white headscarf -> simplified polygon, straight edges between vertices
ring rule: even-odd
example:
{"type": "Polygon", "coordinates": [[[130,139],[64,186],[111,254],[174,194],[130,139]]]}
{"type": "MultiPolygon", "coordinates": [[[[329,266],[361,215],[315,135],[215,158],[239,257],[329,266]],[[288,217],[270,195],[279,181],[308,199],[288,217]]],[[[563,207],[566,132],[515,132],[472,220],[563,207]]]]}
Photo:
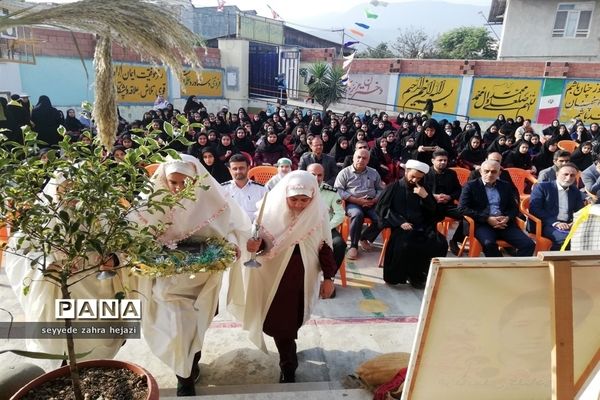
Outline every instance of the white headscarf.
{"type": "Polygon", "coordinates": [[[242,327],[250,332],[250,340],[262,350],[266,351],[262,330],[266,316],[296,245],[300,246],[300,251],[304,268],[304,307],[303,322],[307,321],[318,298],[321,272],[319,260],[319,251],[323,243],[327,243],[331,248],[332,242],[328,211],[320,196],[319,186],[315,177],[306,171],[299,170],[288,173],[267,195],[262,222],[261,236],[267,243],[267,252],[259,258],[262,268],[246,268],[247,279],[246,306],[242,327]],[[310,196],[312,199],[305,209],[296,215],[289,209],[286,198],[299,194],[310,196]]]}
{"type": "Polygon", "coordinates": [[[152,214],[142,211],[138,215],[141,222],[146,225],[170,224],[157,240],[166,245],[170,245],[187,238],[213,221],[229,207],[227,201],[219,189],[220,185],[208,172],[202,165],[196,157],[180,153],[181,160],[169,158],[158,167],[150,179],[154,186],[155,190],[162,189],[168,190],[167,175],[174,172],[178,172],[193,178],[201,179],[203,185],[209,186],[208,190],[198,187],[195,191],[195,200],[184,199],[176,206],[164,214],[159,212],[152,214]]]}
{"type": "MultiPolygon", "coordinates": [[[[312,174],[302,170],[298,170],[289,173],[268,193],[263,218],[261,222],[261,229],[269,245],[269,252],[267,257],[271,258],[278,254],[282,249],[286,249],[302,241],[322,227],[319,223],[328,213],[320,197],[320,192],[317,180],[312,174]],[[313,199],[299,215],[295,215],[287,206],[287,198],[299,194],[307,195],[313,199]]],[[[322,237],[331,238],[330,234],[323,233],[322,237]]],[[[262,199],[257,206],[259,210],[262,204],[262,199]]],[[[328,245],[332,246],[331,241],[327,241],[328,245]]]]}

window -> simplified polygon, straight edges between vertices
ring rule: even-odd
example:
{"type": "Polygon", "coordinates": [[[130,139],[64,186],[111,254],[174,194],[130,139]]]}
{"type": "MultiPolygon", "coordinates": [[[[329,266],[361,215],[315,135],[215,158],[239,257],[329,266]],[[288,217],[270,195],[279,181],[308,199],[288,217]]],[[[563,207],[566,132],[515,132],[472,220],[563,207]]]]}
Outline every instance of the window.
{"type": "Polygon", "coordinates": [[[553,37],[584,38],[588,38],[591,22],[591,17],[594,6],[594,2],[584,2],[580,3],[560,3],[557,10],[556,17],[552,34],[553,37]]]}

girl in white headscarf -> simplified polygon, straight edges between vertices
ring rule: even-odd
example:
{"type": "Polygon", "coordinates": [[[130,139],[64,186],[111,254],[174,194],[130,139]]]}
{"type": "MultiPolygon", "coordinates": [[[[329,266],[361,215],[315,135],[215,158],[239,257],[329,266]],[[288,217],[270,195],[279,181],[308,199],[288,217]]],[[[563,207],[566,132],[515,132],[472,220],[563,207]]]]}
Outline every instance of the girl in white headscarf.
{"type": "Polygon", "coordinates": [[[316,178],[308,172],[299,170],[289,173],[268,194],[261,223],[260,240],[248,240],[247,249],[252,252],[263,249],[258,258],[263,266],[259,268],[248,269],[248,283],[243,328],[250,331],[250,339],[261,349],[266,352],[263,332],[274,338],[280,357],[280,382],[295,382],[295,369],[298,365],[295,341],[299,327],[310,318],[312,309],[320,293],[323,298],[330,298],[334,291],[333,278],[337,269],[331,248],[332,242],[328,213],[320,197],[319,187],[316,178]]]}
{"type": "MultiPolygon", "coordinates": [[[[178,379],[177,396],[195,396],[194,382],[199,376],[198,364],[205,334],[216,312],[223,272],[208,273],[184,274],[154,279],[140,278],[140,291],[144,302],[142,324],[144,336],[152,352],[175,371],[178,379]]],[[[197,187],[194,200],[183,199],[180,205],[164,213],[139,215],[140,222],[154,225],[160,222],[168,225],[163,233],[157,238],[164,246],[193,245],[208,237],[221,237],[236,245],[243,245],[250,236],[250,222],[246,214],[235,203],[227,201],[220,191],[218,182],[211,176],[195,157],[181,154],[181,160],[169,159],[158,167],[151,179],[156,189],[169,189],[172,193],[182,189],[186,179],[202,179],[202,184],[210,186],[208,190],[197,187]]],[[[230,311],[235,315],[241,315],[244,298],[240,263],[239,259],[230,266],[227,301],[230,311]]]]}

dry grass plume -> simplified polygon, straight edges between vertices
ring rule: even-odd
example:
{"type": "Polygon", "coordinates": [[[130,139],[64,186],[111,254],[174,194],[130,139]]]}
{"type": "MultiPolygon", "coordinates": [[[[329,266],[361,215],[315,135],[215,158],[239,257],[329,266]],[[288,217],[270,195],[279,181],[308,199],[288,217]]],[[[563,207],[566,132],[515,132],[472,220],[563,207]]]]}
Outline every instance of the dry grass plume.
{"type": "Polygon", "coordinates": [[[44,25],[71,29],[93,33],[100,35],[94,57],[96,72],[96,107],[101,109],[94,112],[102,142],[110,148],[116,132],[116,88],[114,84],[110,42],[116,42],[137,52],[148,61],[155,62],[159,61],[169,66],[181,82],[183,74],[184,63],[196,68],[201,68],[201,63],[195,51],[195,46],[200,42],[200,38],[183,25],[175,16],[186,2],[178,0],[81,0],[75,2],[58,5],[43,9],[33,6],[7,16],[0,17],[0,31],[10,27],[44,25]]]}

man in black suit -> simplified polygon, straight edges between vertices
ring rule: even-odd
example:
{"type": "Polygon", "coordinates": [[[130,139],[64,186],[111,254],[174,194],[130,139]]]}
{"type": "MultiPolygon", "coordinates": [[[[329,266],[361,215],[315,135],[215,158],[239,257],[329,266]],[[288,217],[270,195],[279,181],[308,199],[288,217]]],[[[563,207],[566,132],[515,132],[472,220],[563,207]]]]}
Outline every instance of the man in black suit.
{"type": "MultiPolygon", "coordinates": [[[[423,179],[424,184],[431,189],[437,204],[437,220],[440,221],[447,217],[462,221],[463,217],[457,210],[456,203],[460,196],[462,188],[458,179],[456,172],[448,167],[449,156],[445,150],[441,149],[433,152],[432,157],[432,167],[423,179]]],[[[462,225],[459,225],[449,243],[450,249],[454,255],[458,254],[458,243],[462,243],[464,236],[462,225]]]]}
{"type": "Polygon", "coordinates": [[[495,161],[486,160],[480,167],[481,179],[470,181],[464,187],[460,199],[458,208],[461,213],[474,219],[475,223],[475,236],[482,246],[484,252],[487,257],[501,257],[496,241],[500,239],[506,241],[515,248],[517,256],[532,256],[535,249],[535,243],[515,224],[515,219],[518,214],[518,207],[509,183],[498,179],[500,172],[500,164],[495,161]]]}
{"type": "MultiPolygon", "coordinates": [[[[519,201],[519,195],[518,190],[514,184],[510,175],[505,169],[501,167],[498,179],[502,180],[510,184],[510,185],[513,190],[516,201],[519,201]]],[[[502,155],[497,152],[492,152],[487,155],[486,161],[487,160],[495,161],[502,164],[502,155]]],[[[481,174],[479,168],[481,167],[477,167],[469,174],[468,181],[476,180],[477,179],[481,179],[481,174]]]]}

